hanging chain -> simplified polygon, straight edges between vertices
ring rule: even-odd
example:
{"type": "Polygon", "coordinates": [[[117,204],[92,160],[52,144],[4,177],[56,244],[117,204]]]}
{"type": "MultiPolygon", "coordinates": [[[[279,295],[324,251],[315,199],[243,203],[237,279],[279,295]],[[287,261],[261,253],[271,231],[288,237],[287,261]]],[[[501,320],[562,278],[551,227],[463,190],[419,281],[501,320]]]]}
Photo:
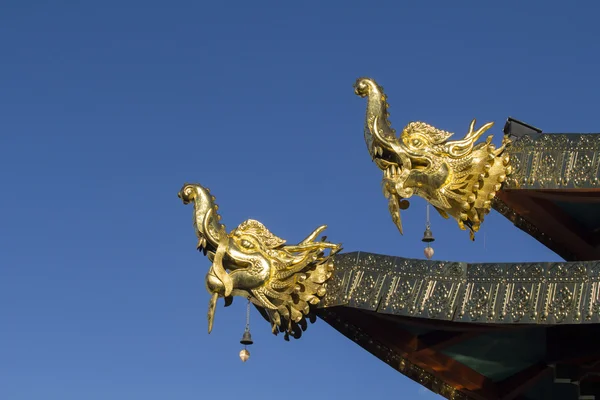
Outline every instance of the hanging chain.
{"type": "Polygon", "coordinates": [[[250,323],[250,299],[248,299],[247,307],[246,320],[246,331],[249,331],[250,323]]]}
{"type": "Polygon", "coordinates": [[[430,228],[430,205],[431,204],[427,203],[426,208],[426,227],[429,228],[430,228]]]}

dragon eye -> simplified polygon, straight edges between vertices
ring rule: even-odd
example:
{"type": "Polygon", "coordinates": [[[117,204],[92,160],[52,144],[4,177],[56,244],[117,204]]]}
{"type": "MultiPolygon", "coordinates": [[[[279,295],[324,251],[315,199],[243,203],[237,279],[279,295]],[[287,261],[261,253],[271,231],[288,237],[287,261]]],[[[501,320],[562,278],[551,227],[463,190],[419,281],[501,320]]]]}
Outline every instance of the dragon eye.
{"type": "Polygon", "coordinates": [[[418,139],[414,139],[411,141],[411,145],[414,147],[420,147],[422,145],[422,141],[418,139]]]}
{"type": "Polygon", "coordinates": [[[254,247],[252,243],[247,240],[243,239],[240,243],[242,247],[249,249],[252,249],[254,247]]]}

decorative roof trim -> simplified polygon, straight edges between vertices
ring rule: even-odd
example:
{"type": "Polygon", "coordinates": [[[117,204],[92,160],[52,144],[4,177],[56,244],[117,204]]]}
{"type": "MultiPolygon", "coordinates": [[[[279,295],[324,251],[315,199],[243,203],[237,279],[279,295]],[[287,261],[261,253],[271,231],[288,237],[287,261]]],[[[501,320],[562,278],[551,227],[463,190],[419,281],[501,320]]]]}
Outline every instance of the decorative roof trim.
{"type": "Polygon", "coordinates": [[[535,135],[524,135],[515,139],[507,149],[513,170],[503,187],[504,190],[509,189],[579,189],[600,188],[600,134],[537,134],[535,135]]]}
{"type": "Polygon", "coordinates": [[[586,262],[493,263],[479,264],[411,259],[359,252],[334,255],[335,273],[328,285],[327,293],[321,304],[321,308],[344,306],[394,315],[460,322],[504,324],[576,324],[600,322],[600,261],[586,262]]]}

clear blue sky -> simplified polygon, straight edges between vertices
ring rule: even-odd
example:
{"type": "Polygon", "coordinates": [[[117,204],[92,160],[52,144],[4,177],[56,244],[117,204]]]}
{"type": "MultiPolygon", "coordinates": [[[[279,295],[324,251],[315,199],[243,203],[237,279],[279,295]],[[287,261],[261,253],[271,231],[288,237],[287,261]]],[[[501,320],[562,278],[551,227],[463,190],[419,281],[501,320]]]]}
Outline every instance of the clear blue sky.
{"type": "MultiPolygon", "coordinates": [[[[242,365],[237,355],[244,326],[244,302],[238,300],[227,310],[220,302],[212,335],[207,334],[206,314],[208,299],[203,280],[210,262],[196,252],[190,206],[183,206],[176,195],[184,181],[197,181],[209,187],[216,196],[228,229],[248,218],[260,219],[277,235],[295,242],[324,222],[331,240],[344,243],[345,251],[357,250],[421,258],[425,205],[416,199],[403,215],[405,235],[401,238],[391,221],[380,188],[381,172],[371,163],[362,135],[365,100],[354,96],[352,85],[358,76],[375,77],[390,96],[392,121],[398,130],[411,120],[423,120],[461,135],[472,119],[497,122],[492,131],[498,136],[508,115],[550,131],[600,131],[600,83],[599,6],[593,2],[368,2],[340,1],[302,2],[102,1],[98,2],[2,0],[0,10],[0,400],[142,400],[228,398],[260,399],[274,392],[289,399],[323,398],[434,397],[318,320],[299,341],[288,342],[271,334],[268,324],[253,311],[251,361],[242,365]]],[[[469,261],[547,261],[559,258],[494,213],[488,218],[475,244],[452,222],[433,217],[436,258],[469,261]]]]}

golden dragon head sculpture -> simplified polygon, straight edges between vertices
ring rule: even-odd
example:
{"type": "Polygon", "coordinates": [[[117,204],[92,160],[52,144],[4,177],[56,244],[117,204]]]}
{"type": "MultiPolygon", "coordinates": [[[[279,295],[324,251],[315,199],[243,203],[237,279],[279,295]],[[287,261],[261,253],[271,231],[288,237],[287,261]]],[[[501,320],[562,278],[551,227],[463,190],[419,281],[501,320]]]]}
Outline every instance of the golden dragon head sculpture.
{"type": "Polygon", "coordinates": [[[504,151],[510,140],[505,136],[502,144],[498,149],[491,142],[492,136],[487,137],[484,143],[475,144],[482,134],[492,127],[494,123],[488,123],[476,130],[474,119],[465,137],[459,140],[449,141],[452,133],[438,129],[423,122],[410,122],[397,137],[389,121],[387,98],[382,89],[374,80],[367,78],[359,78],[354,85],[355,93],[361,97],[367,97],[367,109],[364,133],[367,147],[372,158],[383,172],[383,191],[389,202],[389,209],[393,220],[402,234],[400,210],[408,208],[409,204],[406,199],[416,194],[428,201],[444,218],[453,217],[461,229],[469,228],[472,241],[484,218],[491,208],[491,201],[510,172],[509,157],[504,151]]]}
{"type": "Polygon", "coordinates": [[[215,200],[207,188],[197,184],[185,184],[177,195],[185,204],[194,203],[194,224],[198,241],[197,248],[207,255],[212,264],[206,276],[206,287],[211,296],[208,315],[208,328],[209,334],[212,329],[217,298],[224,297],[226,306],[230,305],[234,296],[239,296],[249,299],[271,324],[273,333],[284,332],[285,339],[289,341],[289,335],[298,339],[307,327],[307,316],[313,323],[315,318],[312,308],[319,303],[326,292],[326,287],[334,268],[332,256],[341,250],[341,245],[326,242],[324,237],[319,241],[318,236],[326,229],[326,225],[320,226],[297,245],[287,245],[286,241],[274,235],[260,222],[250,219],[243,222],[228,234],[222,223],[215,200]]]}

